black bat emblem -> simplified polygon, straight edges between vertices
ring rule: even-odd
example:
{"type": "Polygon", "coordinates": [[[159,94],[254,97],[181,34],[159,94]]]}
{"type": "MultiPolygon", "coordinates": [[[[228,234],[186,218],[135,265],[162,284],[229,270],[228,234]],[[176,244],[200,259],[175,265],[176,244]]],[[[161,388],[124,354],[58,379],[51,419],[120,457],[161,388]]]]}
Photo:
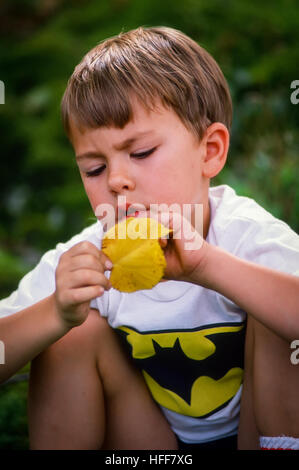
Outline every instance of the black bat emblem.
{"type": "MultiPolygon", "coordinates": [[[[243,369],[244,357],[245,325],[238,325],[243,326],[240,330],[229,332],[222,332],[205,335],[206,338],[212,341],[216,348],[213,354],[202,360],[193,359],[187,356],[182,349],[180,342],[179,337],[175,340],[173,347],[162,347],[152,337],[152,343],[154,348],[155,354],[148,357],[140,358],[133,357],[131,344],[126,341],[124,342],[130,353],[133,358],[134,363],[151,377],[162,387],[172,391],[185,400],[191,406],[191,390],[195,380],[202,376],[206,376],[219,381],[230,369],[235,368],[243,369]]],[[[128,333],[121,330],[117,330],[125,340],[128,333]]],[[[217,410],[225,406],[227,402],[217,409],[217,410]]],[[[154,336],[157,338],[157,331],[154,336]]]]}

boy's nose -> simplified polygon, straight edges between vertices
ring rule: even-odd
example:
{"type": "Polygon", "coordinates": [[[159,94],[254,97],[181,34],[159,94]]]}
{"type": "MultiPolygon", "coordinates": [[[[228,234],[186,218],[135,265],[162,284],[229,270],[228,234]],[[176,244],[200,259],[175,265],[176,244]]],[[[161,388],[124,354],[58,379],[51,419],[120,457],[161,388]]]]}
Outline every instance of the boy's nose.
{"type": "Polygon", "coordinates": [[[124,190],[134,190],[135,188],[135,183],[132,177],[131,177],[126,173],[122,171],[119,171],[115,172],[111,172],[108,178],[108,185],[111,191],[121,194],[124,190]]]}

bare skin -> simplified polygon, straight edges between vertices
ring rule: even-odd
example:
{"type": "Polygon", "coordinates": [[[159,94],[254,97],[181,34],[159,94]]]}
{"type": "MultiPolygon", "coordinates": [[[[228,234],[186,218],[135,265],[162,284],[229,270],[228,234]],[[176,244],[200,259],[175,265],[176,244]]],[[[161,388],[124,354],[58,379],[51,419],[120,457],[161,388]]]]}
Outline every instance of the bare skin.
{"type": "Polygon", "coordinates": [[[98,311],[91,310],[84,324],[72,330],[40,355],[33,362],[31,371],[29,401],[30,443],[32,449],[177,449],[177,441],[165,418],[152,399],[142,377],[124,355],[115,333],[109,326],[106,320],[100,316],[98,311]]]}
{"type": "Polygon", "coordinates": [[[298,426],[299,418],[298,393],[299,385],[299,373],[298,366],[292,364],[290,359],[291,351],[289,342],[284,340],[273,333],[257,322],[255,322],[255,342],[254,359],[253,382],[253,388],[255,399],[255,410],[257,425],[261,435],[267,436],[286,435],[294,437],[299,437],[299,430],[298,426]]]}
{"type": "Polygon", "coordinates": [[[266,436],[271,437],[284,435],[299,438],[299,430],[298,426],[299,418],[298,394],[299,380],[298,365],[293,365],[290,359],[291,351],[289,342],[279,337],[253,319],[249,317],[246,342],[245,375],[242,397],[239,433],[239,449],[259,449],[259,436],[266,436]]]}

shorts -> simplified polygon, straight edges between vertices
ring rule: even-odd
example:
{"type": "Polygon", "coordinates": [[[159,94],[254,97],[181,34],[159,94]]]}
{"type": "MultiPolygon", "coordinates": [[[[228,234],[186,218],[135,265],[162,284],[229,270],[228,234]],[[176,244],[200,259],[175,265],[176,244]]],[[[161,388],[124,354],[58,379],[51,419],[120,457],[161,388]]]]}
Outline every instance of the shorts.
{"type": "Polygon", "coordinates": [[[262,450],[299,450],[299,438],[295,438],[287,436],[282,435],[282,436],[273,437],[269,437],[261,436],[260,439],[260,446],[262,450]]]}
{"type": "Polygon", "coordinates": [[[212,441],[200,443],[186,443],[182,441],[177,437],[178,445],[180,450],[184,450],[192,452],[197,450],[213,450],[218,449],[237,450],[237,435],[233,435],[228,437],[212,441]]]}

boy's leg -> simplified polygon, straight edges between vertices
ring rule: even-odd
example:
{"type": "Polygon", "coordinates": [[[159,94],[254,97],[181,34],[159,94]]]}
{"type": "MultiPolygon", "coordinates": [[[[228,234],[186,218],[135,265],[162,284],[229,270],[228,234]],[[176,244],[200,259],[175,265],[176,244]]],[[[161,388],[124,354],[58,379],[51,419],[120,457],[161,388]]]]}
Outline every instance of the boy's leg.
{"type": "Polygon", "coordinates": [[[177,449],[177,441],[162,413],[152,399],[141,375],[124,355],[115,333],[109,326],[106,320],[99,316],[99,312],[91,310],[87,320],[79,327],[75,328],[36,358],[32,363],[29,392],[29,429],[31,449],[177,449]]]}
{"type": "Polygon", "coordinates": [[[238,449],[243,450],[259,450],[259,436],[255,418],[254,405],[253,375],[254,357],[254,326],[255,322],[252,317],[248,317],[247,322],[245,349],[244,372],[242,394],[241,400],[240,419],[238,433],[238,449]]]}
{"type": "Polygon", "coordinates": [[[279,337],[260,323],[255,320],[254,325],[255,336],[254,355],[253,384],[254,406],[256,421],[260,436],[273,437],[282,436],[288,436],[299,439],[299,403],[298,399],[299,381],[299,371],[298,366],[291,363],[291,354],[292,350],[289,342],[279,337]]]}

